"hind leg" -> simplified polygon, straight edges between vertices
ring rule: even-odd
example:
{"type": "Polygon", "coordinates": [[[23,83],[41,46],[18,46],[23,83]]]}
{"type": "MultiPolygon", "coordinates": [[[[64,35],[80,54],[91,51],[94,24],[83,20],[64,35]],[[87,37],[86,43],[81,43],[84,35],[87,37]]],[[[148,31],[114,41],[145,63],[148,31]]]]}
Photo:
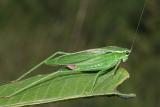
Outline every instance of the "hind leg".
{"type": "Polygon", "coordinates": [[[16,82],[22,79],[29,74],[38,68],[42,65],[48,60],[56,56],[56,55],[60,55],[63,54],[61,55],[66,54],[70,54],[66,52],[57,51],[59,52],[57,52],[53,54],[49,57],[38,64],[24,74],[17,79],[13,81],[10,82],[16,82]]]}

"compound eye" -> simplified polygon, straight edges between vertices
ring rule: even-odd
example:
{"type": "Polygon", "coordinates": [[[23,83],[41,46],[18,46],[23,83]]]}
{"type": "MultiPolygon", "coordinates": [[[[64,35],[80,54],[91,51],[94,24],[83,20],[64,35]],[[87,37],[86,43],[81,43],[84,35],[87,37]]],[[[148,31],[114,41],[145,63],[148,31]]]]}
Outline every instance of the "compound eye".
{"type": "Polygon", "coordinates": [[[130,54],[130,51],[128,51],[124,52],[128,55],[130,54]]]}

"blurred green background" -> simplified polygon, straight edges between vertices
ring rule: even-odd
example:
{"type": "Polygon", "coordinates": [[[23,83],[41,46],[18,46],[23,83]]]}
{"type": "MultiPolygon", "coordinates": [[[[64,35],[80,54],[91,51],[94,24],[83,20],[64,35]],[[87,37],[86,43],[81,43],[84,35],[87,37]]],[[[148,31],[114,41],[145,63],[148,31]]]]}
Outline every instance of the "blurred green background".
{"type": "MultiPolygon", "coordinates": [[[[59,50],[68,52],[100,47],[111,45],[113,45],[130,48],[132,42],[135,35],[137,36],[134,46],[134,49],[127,63],[124,64],[130,74],[130,79],[118,88],[124,92],[133,92],[137,94],[137,98],[126,100],[115,97],[106,97],[78,99],[76,100],[52,103],[34,106],[32,107],[76,107],[121,107],[160,107],[160,35],[160,0],[147,0],[146,6],[142,20],[138,32],[134,35],[142,7],[144,3],[144,0],[0,0],[0,79],[1,83],[8,81],[14,80],[36,64],[53,53],[59,50]]],[[[35,75],[41,73],[51,73],[45,68],[40,69],[42,70],[32,73],[35,75]]]]}

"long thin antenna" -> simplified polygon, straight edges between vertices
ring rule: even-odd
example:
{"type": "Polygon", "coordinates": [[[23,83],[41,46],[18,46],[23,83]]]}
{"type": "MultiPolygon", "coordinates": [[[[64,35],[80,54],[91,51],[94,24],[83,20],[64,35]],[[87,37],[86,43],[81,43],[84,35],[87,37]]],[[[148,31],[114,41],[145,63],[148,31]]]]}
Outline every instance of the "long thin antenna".
{"type": "Polygon", "coordinates": [[[130,48],[130,54],[132,52],[135,41],[137,37],[136,34],[138,32],[140,24],[141,24],[142,19],[146,5],[147,0],[145,0],[144,3],[143,7],[141,11],[141,12],[137,26],[134,34],[133,41],[130,48]]]}

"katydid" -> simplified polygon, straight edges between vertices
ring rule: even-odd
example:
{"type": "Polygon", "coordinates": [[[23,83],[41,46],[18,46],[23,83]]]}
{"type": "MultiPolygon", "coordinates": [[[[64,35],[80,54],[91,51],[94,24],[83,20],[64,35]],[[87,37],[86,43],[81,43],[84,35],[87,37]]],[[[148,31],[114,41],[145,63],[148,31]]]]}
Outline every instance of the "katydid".
{"type": "Polygon", "coordinates": [[[125,52],[127,53],[130,51],[127,49],[114,46],[109,46],[107,47],[99,48],[95,49],[91,49],[77,52],[70,53],[64,52],[59,51],[55,53],[49,57],[47,58],[43,61],[37,65],[21,76],[16,80],[15,81],[15,82],[19,80],[20,80],[26,76],[30,73],[32,72],[39,67],[44,64],[51,65],[65,65],[69,67],[69,69],[70,67],[71,69],[70,64],[76,63],[87,60],[100,55],[114,52],[119,53],[125,52]],[[61,55],[57,57],[56,57],[57,55],[61,55]]]}
{"type": "MultiPolygon", "coordinates": [[[[114,68],[115,71],[121,61],[125,62],[128,58],[128,56],[130,52],[130,50],[123,48],[112,46],[107,47],[102,48],[87,50],[73,53],[69,53],[53,58],[46,58],[48,59],[43,62],[49,65],[66,65],[66,67],[70,69],[63,71],[63,70],[58,72],[61,72],[60,75],[67,75],[70,74],[70,75],[80,73],[91,72],[89,71],[97,73],[93,82],[92,88],[91,92],[93,90],[97,80],[99,76],[103,74],[104,73],[108,72],[107,70],[111,68],[114,68]],[[68,67],[72,65],[73,67],[68,67]],[[73,59],[74,61],[71,60],[73,59]]],[[[51,73],[51,74],[45,77],[40,79],[41,80],[36,81],[29,85],[22,88],[7,96],[5,97],[11,97],[21,92],[37,85],[48,80],[53,79],[59,76],[59,75],[56,75],[56,73],[51,73]]]]}

